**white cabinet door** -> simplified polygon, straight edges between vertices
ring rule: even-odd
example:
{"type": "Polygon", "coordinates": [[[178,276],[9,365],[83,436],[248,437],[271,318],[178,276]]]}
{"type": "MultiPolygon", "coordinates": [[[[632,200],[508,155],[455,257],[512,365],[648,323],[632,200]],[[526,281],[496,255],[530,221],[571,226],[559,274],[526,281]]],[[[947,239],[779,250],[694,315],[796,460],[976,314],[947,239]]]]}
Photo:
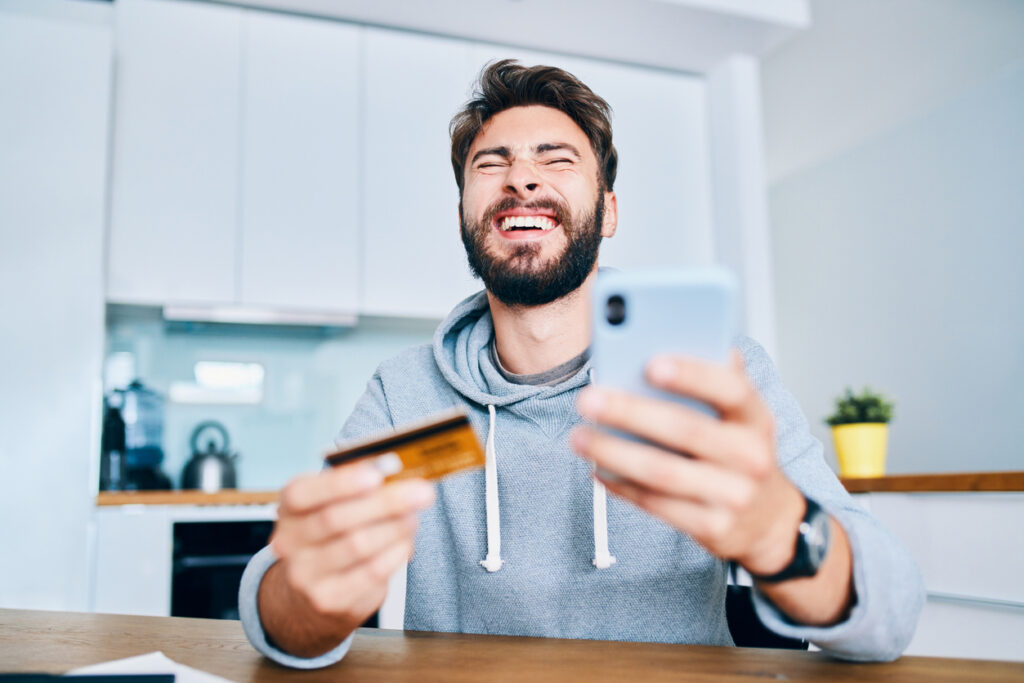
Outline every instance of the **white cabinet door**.
{"type": "Polygon", "coordinates": [[[871,513],[905,544],[917,562],[923,576],[928,597],[914,637],[905,653],[914,655],[1024,660],[1024,590],[1020,581],[1024,564],[1024,493],[873,493],[869,495],[871,513]]]}
{"type": "Polygon", "coordinates": [[[222,303],[235,299],[241,44],[242,10],[204,3],[169,0],[119,0],[116,4],[116,66],[117,70],[113,180],[107,292],[109,301],[160,304],[171,302],[222,303]]]}
{"type": "Polygon", "coordinates": [[[466,101],[474,70],[470,60],[471,45],[465,42],[377,29],[367,29],[365,43],[364,214],[362,311],[370,314],[441,318],[460,300],[482,286],[470,276],[459,234],[457,189],[451,169],[448,127],[452,115],[466,101]]]}
{"type": "Polygon", "coordinates": [[[359,190],[359,29],[353,25],[248,11],[244,21],[244,46],[240,297],[243,304],[298,310],[355,312],[358,304],[360,195],[359,190]]]}
{"type": "Polygon", "coordinates": [[[474,49],[474,64],[479,70],[487,61],[513,57],[525,65],[548,64],[570,71],[610,104],[613,111],[613,139],[619,159],[615,190],[618,198],[619,224],[617,235],[602,244],[601,264],[619,267],[667,265],[706,265],[713,261],[710,170],[706,114],[706,86],[703,78],[675,72],[654,70],[594,60],[481,44],[474,49]]]}
{"type": "Polygon", "coordinates": [[[141,506],[120,506],[98,509],[95,514],[96,540],[94,578],[91,611],[103,613],[132,614],[154,616],[170,616],[173,547],[172,526],[166,506],[141,506]]]}

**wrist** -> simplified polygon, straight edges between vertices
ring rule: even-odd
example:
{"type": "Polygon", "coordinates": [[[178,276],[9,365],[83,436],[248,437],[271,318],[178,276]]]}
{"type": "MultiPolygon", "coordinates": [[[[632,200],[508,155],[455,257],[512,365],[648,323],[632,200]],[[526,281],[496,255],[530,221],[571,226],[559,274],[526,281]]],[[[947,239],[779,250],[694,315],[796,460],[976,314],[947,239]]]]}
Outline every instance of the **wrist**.
{"type": "Polygon", "coordinates": [[[260,619],[267,640],[276,648],[294,656],[308,658],[324,654],[335,648],[359,625],[360,621],[341,615],[329,615],[318,611],[306,597],[288,582],[283,561],[278,561],[266,571],[258,589],[257,600],[260,619]]]}
{"type": "Polygon", "coordinates": [[[741,566],[752,575],[771,575],[781,571],[794,560],[800,524],[806,511],[806,500],[801,492],[790,484],[785,489],[786,493],[780,496],[773,507],[775,511],[768,526],[758,534],[748,553],[738,560],[741,566]]]}

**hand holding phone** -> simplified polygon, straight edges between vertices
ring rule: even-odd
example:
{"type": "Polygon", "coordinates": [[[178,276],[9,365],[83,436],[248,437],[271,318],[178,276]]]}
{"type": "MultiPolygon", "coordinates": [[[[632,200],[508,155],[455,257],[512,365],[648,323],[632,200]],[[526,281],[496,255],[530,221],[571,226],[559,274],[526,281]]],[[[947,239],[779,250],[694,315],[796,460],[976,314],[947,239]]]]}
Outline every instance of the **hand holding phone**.
{"type": "Polygon", "coordinates": [[[601,273],[593,291],[593,349],[594,385],[581,392],[577,405],[581,415],[595,424],[577,428],[570,439],[574,450],[597,466],[597,476],[612,493],[628,500],[690,535],[719,557],[737,560],[755,574],[769,574],[788,561],[802,511],[803,497],[776,465],[773,417],[747,376],[741,354],[729,348],[733,338],[734,278],[720,269],[601,273]]]}

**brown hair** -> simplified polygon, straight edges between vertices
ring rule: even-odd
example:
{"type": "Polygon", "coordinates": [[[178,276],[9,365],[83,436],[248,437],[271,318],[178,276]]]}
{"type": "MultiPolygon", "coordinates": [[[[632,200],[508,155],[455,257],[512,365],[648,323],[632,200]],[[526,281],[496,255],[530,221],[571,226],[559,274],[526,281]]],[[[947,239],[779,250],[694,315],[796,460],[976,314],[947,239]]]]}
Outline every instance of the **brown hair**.
{"type": "Polygon", "coordinates": [[[452,166],[461,197],[464,181],[464,167],[472,142],[489,119],[502,111],[519,106],[541,105],[557,109],[570,117],[587,136],[598,161],[600,182],[604,191],[611,191],[616,177],[617,153],[612,143],[611,110],[609,104],[573,75],[557,67],[545,66],[524,67],[511,58],[487,64],[479,76],[478,86],[471,99],[453,118],[450,125],[452,166]]]}

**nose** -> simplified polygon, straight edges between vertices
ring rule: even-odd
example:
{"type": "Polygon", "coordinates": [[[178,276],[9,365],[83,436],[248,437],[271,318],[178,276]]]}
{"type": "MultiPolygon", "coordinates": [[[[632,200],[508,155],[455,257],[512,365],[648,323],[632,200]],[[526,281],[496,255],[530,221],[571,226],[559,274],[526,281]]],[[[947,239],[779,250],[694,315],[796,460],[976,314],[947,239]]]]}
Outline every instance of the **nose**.
{"type": "Polygon", "coordinates": [[[510,165],[508,169],[505,188],[506,192],[518,197],[528,197],[534,195],[541,187],[541,181],[533,165],[525,161],[515,160],[510,165]]]}

